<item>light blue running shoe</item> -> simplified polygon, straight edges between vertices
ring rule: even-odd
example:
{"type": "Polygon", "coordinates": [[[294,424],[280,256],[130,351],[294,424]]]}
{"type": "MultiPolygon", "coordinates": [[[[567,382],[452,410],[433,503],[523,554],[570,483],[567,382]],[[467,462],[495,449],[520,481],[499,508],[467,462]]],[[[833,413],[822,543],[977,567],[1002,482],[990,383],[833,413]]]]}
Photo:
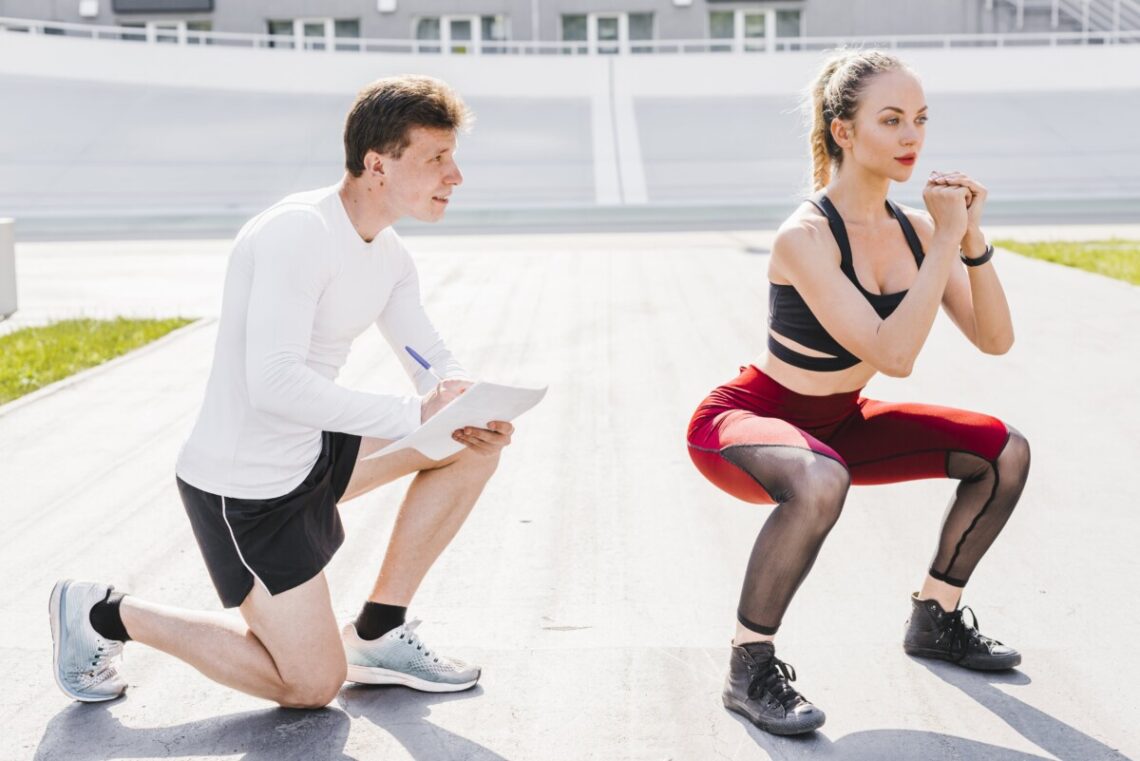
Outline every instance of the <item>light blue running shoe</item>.
{"type": "Polygon", "coordinates": [[[118,672],[123,646],[123,642],[102,638],[90,624],[89,614],[95,604],[105,599],[112,586],[98,583],[64,580],[56,583],[49,600],[49,614],[54,645],[53,662],[55,680],[62,691],[71,698],[84,702],[99,702],[115,699],[125,691],[127,684],[118,672]]]}
{"type": "Polygon", "coordinates": [[[348,664],[347,677],[349,681],[365,684],[382,685],[401,685],[425,692],[453,692],[469,689],[476,684],[481,674],[481,668],[471,666],[461,661],[443,656],[427,647],[415,632],[421,621],[413,620],[373,640],[364,640],[359,637],[353,623],[347,623],[341,633],[348,664]]]}

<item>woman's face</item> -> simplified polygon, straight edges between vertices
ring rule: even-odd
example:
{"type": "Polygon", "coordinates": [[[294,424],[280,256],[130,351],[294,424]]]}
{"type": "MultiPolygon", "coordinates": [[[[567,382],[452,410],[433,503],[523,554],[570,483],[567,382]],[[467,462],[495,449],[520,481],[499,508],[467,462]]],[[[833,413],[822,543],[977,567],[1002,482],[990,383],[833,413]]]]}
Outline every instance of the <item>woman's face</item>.
{"type": "Polygon", "coordinates": [[[846,131],[845,162],[852,161],[866,170],[899,182],[904,182],[910,178],[924,141],[927,108],[922,86],[914,75],[902,68],[874,75],[863,90],[853,119],[842,124],[846,131]]]}

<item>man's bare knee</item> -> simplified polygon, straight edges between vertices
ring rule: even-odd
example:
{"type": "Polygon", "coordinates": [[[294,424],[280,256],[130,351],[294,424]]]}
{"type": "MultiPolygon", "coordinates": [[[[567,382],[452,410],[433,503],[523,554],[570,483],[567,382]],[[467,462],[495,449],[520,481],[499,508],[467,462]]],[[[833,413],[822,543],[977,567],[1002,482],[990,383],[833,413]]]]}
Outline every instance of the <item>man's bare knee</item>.
{"type": "Polygon", "coordinates": [[[340,669],[323,674],[311,674],[302,679],[288,681],[283,685],[281,693],[276,702],[283,707],[305,709],[317,709],[325,707],[335,699],[344,683],[347,674],[345,666],[340,669]]]}
{"type": "Polygon", "coordinates": [[[465,471],[482,476],[484,480],[489,479],[497,468],[500,460],[500,453],[484,454],[466,447],[459,452],[438,463],[435,469],[454,468],[458,471],[465,471]]]}

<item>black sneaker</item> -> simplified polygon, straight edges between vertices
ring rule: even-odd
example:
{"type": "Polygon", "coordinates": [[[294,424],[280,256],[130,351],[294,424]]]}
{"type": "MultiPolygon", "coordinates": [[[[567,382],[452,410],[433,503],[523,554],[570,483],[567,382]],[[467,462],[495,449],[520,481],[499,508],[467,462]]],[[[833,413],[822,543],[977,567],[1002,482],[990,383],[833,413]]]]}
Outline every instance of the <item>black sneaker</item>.
{"type": "Polygon", "coordinates": [[[1022,657],[1018,651],[980,633],[976,616],[968,606],[948,613],[935,600],[919,600],[915,593],[912,598],[912,613],[907,622],[904,641],[904,651],[912,656],[949,661],[970,669],[988,671],[1006,670],[1019,666],[1022,657]],[[970,612],[973,624],[967,624],[963,618],[966,611],[970,612]]]}
{"type": "Polygon", "coordinates": [[[824,724],[825,714],[801,695],[788,683],[796,679],[794,668],[774,657],[774,646],[770,641],[732,646],[729,672],[722,697],[726,708],[741,714],[762,730],[779,735],[793,735],[813,731],[824,724]]]}

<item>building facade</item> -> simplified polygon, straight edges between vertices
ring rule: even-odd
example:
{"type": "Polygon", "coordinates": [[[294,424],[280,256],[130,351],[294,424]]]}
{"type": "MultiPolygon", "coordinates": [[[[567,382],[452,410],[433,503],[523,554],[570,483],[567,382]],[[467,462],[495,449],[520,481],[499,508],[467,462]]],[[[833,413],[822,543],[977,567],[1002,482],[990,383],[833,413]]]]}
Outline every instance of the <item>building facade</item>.
{"type": "Polygon", "coordinates": [[[318,49],[355,49],[352,39],[414,40],[420,52],[496,52],[495,43],[530,41],[557,43],[556,52],[646,52],[662,41],[713,40],[712,50],[759,50],[794,47],[795,37],[868,37],[910,34],[965,34],[1025,30],[1073,30],[1074,18],[1039,13],[1025,17],[1025,5],[1009,0],[682,0],[240,0],[0,0],[0,14],[4,17],[137,28],[139,37],[164,42],[194,41],[194,32],[211,32],[273,35],[272,45],[318,49]]]}

